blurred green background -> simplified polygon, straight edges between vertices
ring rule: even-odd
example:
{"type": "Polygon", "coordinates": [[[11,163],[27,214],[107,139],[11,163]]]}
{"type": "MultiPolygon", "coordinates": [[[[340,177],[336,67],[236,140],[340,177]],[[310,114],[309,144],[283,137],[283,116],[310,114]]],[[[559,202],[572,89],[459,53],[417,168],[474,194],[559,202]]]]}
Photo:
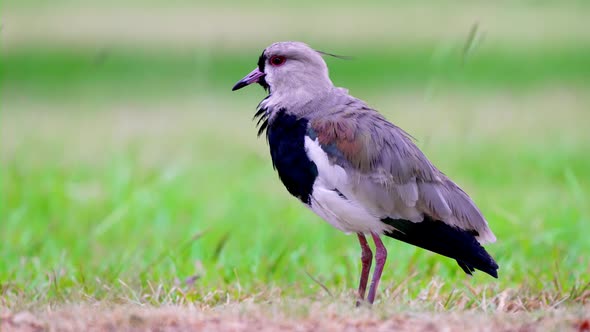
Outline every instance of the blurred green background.
{"type": "MultiPolygon", "coordinates": [[[[301,40],[324,52],[352,56],[352,61],[326,57],[334,84],[345,87],[412,134],[432,161],[470,193],[482,210],[500,241],[487,247],[501,265],[498,282],[480,274],[468,281],[473,287],[545,292],[577,302],[576,294],[590,283],[589,242],[586,235],[590,216],[590,4],[586,1],[519,1],[479,2],[436,1],[314,2],[280,3],[268,1],[231,2],[159,1],[67,1],[10,0],[1,2],[0,78],[1,82],[0,303],[9,307],[92,299],[122,299],[159,303],[162,299],[154,284],[191,300],[222,301],[226,296],[241,299],[274,287],[287,296],[323,294],[309,274],[334,291],[355,289],[360,267],[357,239],[337,232],[289,197],[272,169],[265,140],[257,139],[252,116],[264,92],[257,86],[231,93],[231,86],[255,66],[260,52],[273,41],[301,40]]],[[[391,240],[386,242],[391,254],[384,273],[383,288],[394,287],[408,275],[416,274],[402,296],[414,299],[434,277],[443,280],[447,291],[466,278],[451,260],[391,240]]]]}

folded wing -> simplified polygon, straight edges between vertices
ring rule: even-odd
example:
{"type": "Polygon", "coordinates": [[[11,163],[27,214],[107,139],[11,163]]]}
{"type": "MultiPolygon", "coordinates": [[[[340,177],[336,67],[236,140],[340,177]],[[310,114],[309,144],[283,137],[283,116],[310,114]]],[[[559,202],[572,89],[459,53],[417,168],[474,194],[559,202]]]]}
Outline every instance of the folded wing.
{"type": "Polygon", "coordinates": [[[398,239],[457,259],[461,267],[467,272],[473,270],[474,261],[464,262],[452,254],[472,247],[477,251],[480,247],[489,262],[484,268],[495,271],[498,266],[479,244],[494,242],[496,239],[482,214],[470,197],[458,186],[432,164],[413,142],[411,137],[401,129],[387,121],[382,115],[367,106],[360,100],[350,97],[347,101],[331,108],[329,114],[311,120],[308,135],[319,143],[329,157],[331,163],[341,166],[347,172],[346,180],[333,185],[344,195],[361,203],[373,214],[379,216],[393,228],[392,233],[398,239]],[[452,242],[453,236],[460,238],[472,238],[474,243],[464,248],[457,246],[450,254],[443,252],[452,242]],[[457,236],[442,232],[438,241],[436,235],[428,230],[435,230],[440,226],[446,226],[451,231],[455,229],[461,233],[457,236]],[[422,240],[410,239],[425,233],[432,243],[430,246],[422,240]]]}

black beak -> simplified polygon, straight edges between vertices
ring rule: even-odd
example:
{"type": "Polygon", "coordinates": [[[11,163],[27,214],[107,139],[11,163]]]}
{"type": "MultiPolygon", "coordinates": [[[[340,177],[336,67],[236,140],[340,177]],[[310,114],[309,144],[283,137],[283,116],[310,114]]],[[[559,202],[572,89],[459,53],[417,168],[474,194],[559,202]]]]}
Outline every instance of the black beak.
{"type": "Polygon", "coordinates": [[[242,79],[236,83],[232,89],[232,91],[235,91],[249,85],[253,83],[258,83],[261,78],[264,77],[265,74],[258,69],[260,68],[256,68],[250,73],[242,79]]]}

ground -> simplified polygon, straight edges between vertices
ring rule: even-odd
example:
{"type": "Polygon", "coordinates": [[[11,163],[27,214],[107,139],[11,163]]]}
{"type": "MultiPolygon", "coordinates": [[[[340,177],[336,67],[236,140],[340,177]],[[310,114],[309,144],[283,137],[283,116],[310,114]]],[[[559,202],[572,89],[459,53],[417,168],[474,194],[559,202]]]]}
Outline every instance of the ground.
{"type": "Polygon", "coordinates": [[[34,315],[28,312],[23,312],[3,319],[3,330],[26,331],[55,330],[62,331],[104,331],[123,330],[156,331],[345,331],[552,331],[588,331],[590,327],[587,312],[556,310],[538,312],[502,313],[493,315],[483,312],[402,312],[382,309],[372,310],[368,308],[355,309],[353,316],[350,307],[318,302],[306,303],[281,303],[278,308],[273,303],[256,305],[248,304],[227,304],[220,308],[199,308],[191,305],[145,308],[134,306],[122,306],[97,310],[96,306],[68,306],[55,311],[34,315]]]}

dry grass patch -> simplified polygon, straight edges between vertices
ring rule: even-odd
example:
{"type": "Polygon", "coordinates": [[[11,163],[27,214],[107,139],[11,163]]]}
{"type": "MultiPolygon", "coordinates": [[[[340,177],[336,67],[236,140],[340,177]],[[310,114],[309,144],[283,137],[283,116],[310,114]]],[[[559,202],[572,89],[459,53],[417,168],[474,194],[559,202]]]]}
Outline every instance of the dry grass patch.
{"type": "Polygon", "coordinates": [[[373,310],[369,308],[357,308],[339,303],[316,302],[303,300],[294,300],[275,303],[254,304],[250,303],[233,303],[212,307],[204,307],[197,305],[156,307],[131,305],[110,305],[103,303],[74,305],[35,311],[23,311],[16,313],[5,312],[2,316],[1,331],[260,331],[410,331],[587,331],[590,317],[589,308],[567,309],[552,309],[528,312],[484,312],[479,310],[438,312],[394,310],[384,304],[377,305],[373,310]]]}
{"type": "Polygon", "coordinates": [[[322,292],[319,285],[312,296],[301,293],[284,297],[286,290],[275,287],[263,287],[257,292],[241,296],[238,289],[231,287],[225,290],[205,291],[196,286],[150,287],[138,292],[129,288],[114,294],[111,300],[96,300],[87,295],[85,300],[43,305],[32,303],[26,304],[19,309],[0,308],[1,331],[278,331],[506,331],[587,331],[590,323],[590,283],[565,292],[550,287],[539,292],[525,286],[517,289],[502,289],[496,286],[477,286],[472,278],[460,284],[451,285],[435,277],[425,286],[420,286],[419,276],[411,275],[395,285],[384,285],[375,305],[354,306],[354,290],[350,289],[333,294],[322,292]],[[414,298],[409,290],[418,288],[422,290],[414,298]]]}

